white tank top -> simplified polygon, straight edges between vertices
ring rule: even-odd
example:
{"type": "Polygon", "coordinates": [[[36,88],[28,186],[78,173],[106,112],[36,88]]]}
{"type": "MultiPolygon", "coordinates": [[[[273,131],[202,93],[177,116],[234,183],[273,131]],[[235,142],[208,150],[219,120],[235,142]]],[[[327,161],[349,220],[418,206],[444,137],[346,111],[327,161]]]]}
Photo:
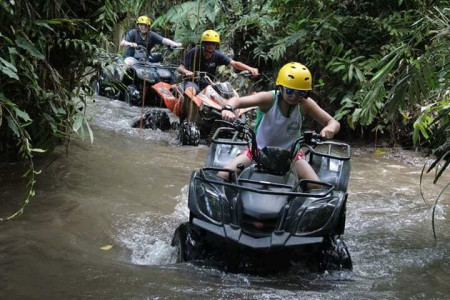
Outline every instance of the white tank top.
{"type": "Polygon", "coordinates": [[[303,117],[300,111],[300,106],[296,105],[291,111],[290,116],[285,116],[279,108],[278,97],[275,96],[275,91],[272,91],[274,100],[272,105],[268,112],[263,112],[258,109],[258,115],[257,122],[255,127],[257,144],[259,149],[262,149],[266,146],[274,146],[286,149],[290,149],[292,144],[299,135],[301,130],[303,117]]]}

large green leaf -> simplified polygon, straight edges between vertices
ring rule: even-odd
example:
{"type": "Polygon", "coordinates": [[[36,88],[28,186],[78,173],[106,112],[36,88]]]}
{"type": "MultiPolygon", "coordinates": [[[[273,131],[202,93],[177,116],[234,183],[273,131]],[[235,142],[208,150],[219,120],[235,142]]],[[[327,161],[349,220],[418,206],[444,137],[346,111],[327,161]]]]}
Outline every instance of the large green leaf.
{"type": "Polygon", "coordinates": [[[19,35],[16,39],[16,42],[17,46],[28,51],[31,55],[39,59],[44,60],[45,58],[45,56],[29,41],[24,37],[20,36],[19,35]]]}
{"type": "Polygon", "coordinates": [[[74,123],[72,127],[75,132],[77,132],[80,128],[82,125],[82,124],[84,117],[82,114],[77,114],[79,115],[76,115],[74,123]]]}
{"type": "Polygon", "coordinates": [[[21,110],[15,106],[14,105],[13,109],[17,117],[18,117],[25,121],[25,122],[32,121],[28,114],[28,113],[25,112],[21,110]]]}
{"type": "Polygon", "coordinates": [[[4,74],[13,79],[19,80],[19,78],[17,74],[17,70],[15,66],[9,62],[0,57],[0,71],[4,74]]]}
{"type": "Polygon", "coordinates": [[[20,134],[19,129],[17,125],[13,119],[10,117],[8,116],[6,117],[9,128],[11,129],[16,136],[16,137],[20,138],[20,134]]]}

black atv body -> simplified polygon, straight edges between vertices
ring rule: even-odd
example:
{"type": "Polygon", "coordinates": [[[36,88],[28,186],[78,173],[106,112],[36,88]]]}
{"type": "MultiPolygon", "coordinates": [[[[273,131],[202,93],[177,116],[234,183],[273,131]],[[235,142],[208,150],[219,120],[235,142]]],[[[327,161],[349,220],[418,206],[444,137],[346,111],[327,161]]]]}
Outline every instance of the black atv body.
{"type": "Polygon", "coordinates": [[[176,77],[175,71],[177,66],[164,64],[162,63],[163,55],[159,53],[151,53],[147,61],[140,61],[128,68],[122,81],[126,88],[123,92],[123,98],[122,100],[131,105],[141,106],[142,104],[144,94],[145,92],[145,106],[165,107],[164,102],[151,87],[154,83],[163,82],[170,84],[174,84],[176,77]]]}
{"type": "Polygon", "coordinates": [[[321,271],[329,269],[352,269],[352,263],[348,250],[342,238],[344,233],[347,197],[347,188],[350,171],[350,147],[346,144],[329,141],[319,142],[319,136],[306,132],[294,145],[291,151],[273,147],[264,148],[257,155],[255,134],[248,126],[240,126],[240,130],[229,128],[219,128],[212,140],[205,167],[192,173],[190,182],[188,204],[190,212],[190,220],[177,229],[173,243],[179,246],[179,261],[201,260],[211,258],[216,261],[221,258],[226,269],[233,271],[248,271],[252,268],[277,271],[281,268],[288,267],[294,262],[303,263],[314,270],[321,271]],[[306,147],[308,160],[320,178],[319,182],[298,179],[291,167],[290,159],[296,151],[294,147],[306,147]],[[235,172],[223,169],[223,165],[238,155],[248,145],[249,139],[245,135],[250,132],[256,164],[242,170],[239,175],[235,172]],[[225,171],[230,174],[227,180],[217,176],[217,171],[225,171]],[[317,189],[309,189],[309,184],[314,184],[317,189]]]}
{"type": "Polygon", "coordinates": [[[164,59],[167,52],[174,50],[170,48],[163,53],[151,53],[147,56],[145,52],[145,48],[142,47],[135,50],[135,58],[139,61],[131,66],[126,66],[122,59],[116,63],[115,67],[109,66],[99,72],[98,79],[94,87],[97,94],[124,101],[131,105],[141,106],[143,101],[146,106],[165,107],[164,103],[151,87],[154,83],[163,82],[173,84],[176,79],[176,65],[165,63],[164,59]]]}
{"type": "MultiPolygon", "coordinates": [[[[181,113],[179,117],[180,119],[179,136],[182,145],[189,145],[198,146],[200,139],[204,140],[208,145],[213,135],[219,126],[217,120],[221,119],[220,111],[230,98],[238,95],[232,86],[230,82],[219,82],[214,75],[204,72],[197,71],[194,80],[200,87],[205,87],[195,96],[190,96],[184,93],[184,99],[181,113]]],[[[236,112],[241,122],[250,122],[256,118],[256,107],[244,109],[238,109],[236,112]]],[[[246,71],[235,74],[235,76],[246,77],[252,76],[250,72],[246,71]]],[[[179,91],[184,92],[185,84],[179,84],[179,91]]]]}

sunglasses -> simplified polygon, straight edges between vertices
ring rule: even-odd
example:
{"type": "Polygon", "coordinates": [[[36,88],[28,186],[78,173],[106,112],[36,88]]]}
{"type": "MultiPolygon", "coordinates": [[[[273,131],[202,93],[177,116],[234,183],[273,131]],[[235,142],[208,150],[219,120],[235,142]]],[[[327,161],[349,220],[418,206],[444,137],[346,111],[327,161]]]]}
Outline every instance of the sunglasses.
{"type": "Polygon", "coordinates": [[[206,46],[207,45],[215,45],[218,43],[214,42],[204,42],[202,43],[206,46]]]}
{"type": "Polygon", "coordinates": [[[290,96],[293,95],[296,91],[296,94],[300,97],[306,97],[308,93],[308,91],[303,90],[299,90],[288,88],[284,88],[285,93],[290,96]]]}

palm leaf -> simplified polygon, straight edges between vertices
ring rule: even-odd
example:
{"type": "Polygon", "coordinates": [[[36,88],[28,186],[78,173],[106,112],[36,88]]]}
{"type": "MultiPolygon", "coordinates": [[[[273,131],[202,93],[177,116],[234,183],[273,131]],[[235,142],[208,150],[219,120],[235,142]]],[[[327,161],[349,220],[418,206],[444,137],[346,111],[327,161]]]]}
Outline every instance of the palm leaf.
{"type": "Polygon", "coordinates": [[[437,198],[435,200],[433,205],[432,214],[432,225],[433,235],[435,240],[437,239],[435,227],[435,213],[437,205],[438,202],[441,196],[447,189],[450,185],[450,183],[448,183],[441,191],[437,198]]]}

